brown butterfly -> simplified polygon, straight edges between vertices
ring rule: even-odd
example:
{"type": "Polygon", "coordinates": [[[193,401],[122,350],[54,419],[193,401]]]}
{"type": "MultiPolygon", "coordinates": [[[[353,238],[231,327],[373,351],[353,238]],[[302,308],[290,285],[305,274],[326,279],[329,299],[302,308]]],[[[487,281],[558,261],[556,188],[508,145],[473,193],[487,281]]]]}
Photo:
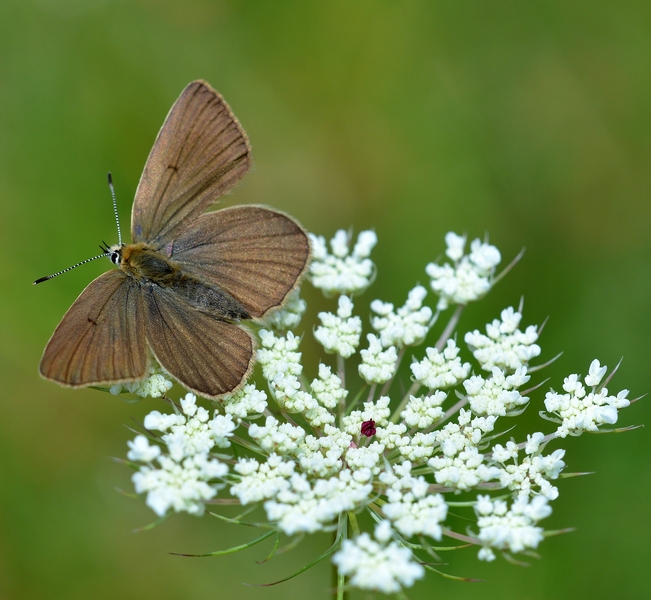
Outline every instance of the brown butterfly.
{"type": "Polygon", "coordinates": [[[295,220],[281,213],[261,206],[238,206],[204,214],[205,210],[243,178],[251,163],[251,152],[247,136],[222,97],[205,82],[195,80],[186,87],[165,120],[146,163],[133,203],[131,227],[132,243],[103,247],[104,252],[119,269],[111,270],[91,282],[72,305],[50,339],[39,366],[42,377],[72,387],[130,382],[145,378],[148,367],[148,346],[163,369],[197,394],[213,399],[238,388],[246,379],[253,365],[254,342],[249,332],[236,324],[242,320],[259,318],[280,305],[299,282],[311,256],[307,234],[295,220]]]}

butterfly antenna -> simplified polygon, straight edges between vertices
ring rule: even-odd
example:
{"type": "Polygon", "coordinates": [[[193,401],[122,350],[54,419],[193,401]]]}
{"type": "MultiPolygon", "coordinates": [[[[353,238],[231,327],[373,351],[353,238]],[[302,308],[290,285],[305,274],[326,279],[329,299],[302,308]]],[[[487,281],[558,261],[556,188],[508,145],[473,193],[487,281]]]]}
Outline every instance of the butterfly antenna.
{"type": "Polygon", "coordinates": [[[33,282],[33,285],[35,285],[51,279],[56,277],[73,269],[77,267],[107,255],[107,252],[103,252],[102,254],[87,259],[65,269],[50,275],[40,278],[33,282]]]}
{"type": "Polygon", "coordinates": [[[117,226],[118,234],[118,243],[121,248],[122,245],[121,232],[116,199],[111,173],[109,171],[108,176],[108,182],[113,203],[113,207],[117,226]]]}

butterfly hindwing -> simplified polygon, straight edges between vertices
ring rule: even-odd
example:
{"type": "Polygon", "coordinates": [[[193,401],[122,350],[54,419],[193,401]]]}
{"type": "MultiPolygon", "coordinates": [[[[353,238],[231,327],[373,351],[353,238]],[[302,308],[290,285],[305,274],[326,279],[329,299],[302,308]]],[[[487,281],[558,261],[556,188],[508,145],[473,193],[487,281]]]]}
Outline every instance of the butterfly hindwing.
{"type": "Polygon", "coordinates": [[[261,317],[270,309],[280,305],[299,280],[307,265],[310,253],[308,239],[304,230],[292,219],[282,213],[259,206],[237,206],[202,215],[189,228],[180,234],[171,247],[172,259],[180,264],[184,270],[228,292],[254,317],[261,317]]]}
{"type": "Polygon", "coordinates": [[[187,303],[172,290],[157,286],[145,287],[146,321],[146,334],[148,342],[156,358],[162,367],[189,389],[204,397],[214,398],[238,388],[252,368],[254,348],[252,337],[239,326],[224,321],[187,303]]]}

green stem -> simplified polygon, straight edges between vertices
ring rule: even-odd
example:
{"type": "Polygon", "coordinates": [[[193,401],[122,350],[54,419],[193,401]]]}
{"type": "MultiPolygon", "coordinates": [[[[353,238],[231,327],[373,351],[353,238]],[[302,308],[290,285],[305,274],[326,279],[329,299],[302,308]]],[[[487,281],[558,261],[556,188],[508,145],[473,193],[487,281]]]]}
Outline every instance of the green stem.
{"type": "Polygon", "coordinates": [[[455,311],[442,334],[441,335],[435,346],[439,353],[443,349],[447,341],[451,336],[455,328],[459,321],[461,314],[466,306],[461,304],[457,306],[455,311]]]}
{"type": "MultiPolygon", "coordinates": [[[[336,565],[332,562],[332,579],[334,596],[335,600],[348,600],[348,594],[345,588],[345,577],[339,571],[336,565]]],[[[340,548],[343,540],[347,538],[347,514],[340,514],[337,530],[333,534],[333,548],[338,545],[340,548]]]]}
{"type": "MultiPolygon", "coordinates": [[[[344,359],[341,355],[337,354],[337,368],[338,376],[341,381],[341,387],[346,390],[345,377],[345,366],[344,359]]],[[[341,418],[345,415],[346,411],[346,398],[345,396],[340,399],[338,410],[339,414],[339,422],[341,425],[341,418]]]]}

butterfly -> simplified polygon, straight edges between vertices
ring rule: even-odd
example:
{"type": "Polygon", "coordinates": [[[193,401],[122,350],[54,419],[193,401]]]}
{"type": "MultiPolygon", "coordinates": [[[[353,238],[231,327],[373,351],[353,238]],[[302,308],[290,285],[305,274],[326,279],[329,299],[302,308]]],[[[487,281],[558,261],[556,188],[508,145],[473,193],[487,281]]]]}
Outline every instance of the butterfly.
{"type": "Polygon", "coordinates": [[[245,205],[204,212],[242,178],[251,166],[251,150],[247,136],[223,98],[204,81],[194,81],[185,88],[167,116],[147,160],[134,199],[131,222],[132,243],[101,248],[117,267],[101,275],[89,284],[68,310],[47,344],[40,365],[41,376],[68,387],[94,386],[139,381],[147,375],[150,352],[162,368],[187,388],[203,397],[216,398],[240,388],[254,364],[255,345],[251,334],[239,322],[263,317],[271,310],[282,305],[289,293],[298,285],[309,263],[310,247],[306,231],[291,217],[263,206],[245,205]]]}

